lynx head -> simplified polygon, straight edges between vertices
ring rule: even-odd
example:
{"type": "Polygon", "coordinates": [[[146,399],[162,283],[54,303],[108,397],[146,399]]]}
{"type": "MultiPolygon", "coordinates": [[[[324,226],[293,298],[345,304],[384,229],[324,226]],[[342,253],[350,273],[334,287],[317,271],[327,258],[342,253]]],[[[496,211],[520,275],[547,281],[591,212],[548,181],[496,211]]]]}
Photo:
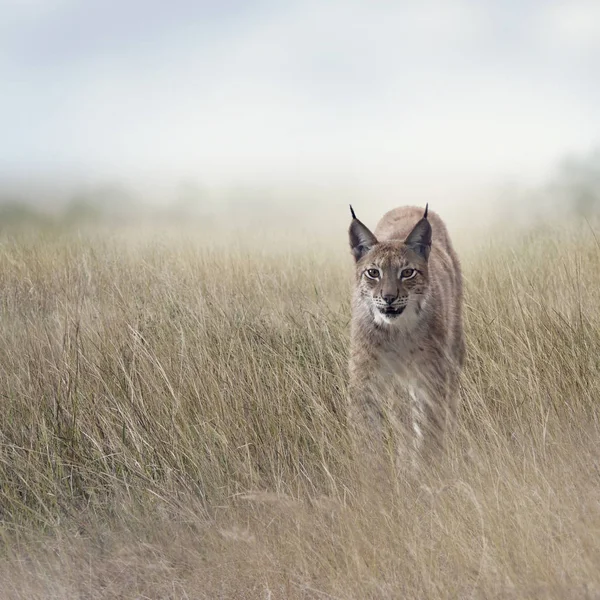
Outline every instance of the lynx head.
{"type": "Polygon", "coordinates": [[[407,319],[418,317],[428,292],[428,260],[431,248],[432,232],[426,207],[424,215],[404,241],[393,241],[379,242],[374,235],[356,216],[350,206],[353,219],[349,231],[351,250],[356,262],[356,283],[359,297],[377,324],[386,326],[401,323],[407,319]]]}

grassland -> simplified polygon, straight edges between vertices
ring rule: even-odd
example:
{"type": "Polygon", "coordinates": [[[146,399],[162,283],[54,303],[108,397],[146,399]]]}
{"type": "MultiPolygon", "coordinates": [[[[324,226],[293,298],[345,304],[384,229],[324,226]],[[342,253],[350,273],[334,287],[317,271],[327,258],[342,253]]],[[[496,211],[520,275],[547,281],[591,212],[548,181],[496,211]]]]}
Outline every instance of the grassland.
{"type": "Polygon", "coordinates": [[[386,481],[374,485],[362,460],[353,454],[347,432],[345,405],[351,262],[342,232],[338,243],[278,238],[229,243],[193,236],[98,234],[4,235],[0,245],[0,599],[193,598],[600,598],[600,247],[590,225],[576,223],[568,228],[533,231],[464,248],[468,361],[462,384],[460,422],[444,459],[419,476],[389,470],[386,481]]]}

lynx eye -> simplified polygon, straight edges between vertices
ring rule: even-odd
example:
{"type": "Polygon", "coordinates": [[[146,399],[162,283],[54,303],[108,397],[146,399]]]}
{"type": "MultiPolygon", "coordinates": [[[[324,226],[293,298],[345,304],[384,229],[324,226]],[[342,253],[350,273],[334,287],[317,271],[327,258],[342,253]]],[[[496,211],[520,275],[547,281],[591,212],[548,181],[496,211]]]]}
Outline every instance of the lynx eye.
{"type": "Polygon", "coordinates": [[[418,272],[414,269],[410,268],[406,268],[401,271],[401,279],[406,280],[412,279],[416,274],[418,272]]]}
{"type": "Polygon", "coordinates": [[[380,273],[379,269],[374,268],[370,268],[365,271],[368,278],[373,279],[377,279],[380,277],[380,273]]]}

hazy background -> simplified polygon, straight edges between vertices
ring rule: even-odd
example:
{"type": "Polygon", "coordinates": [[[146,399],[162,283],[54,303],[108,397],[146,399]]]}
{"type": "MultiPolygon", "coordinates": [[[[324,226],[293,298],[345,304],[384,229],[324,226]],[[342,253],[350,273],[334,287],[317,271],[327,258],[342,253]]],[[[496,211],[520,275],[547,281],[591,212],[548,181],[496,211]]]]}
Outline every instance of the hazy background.
{"type": "Polygon", "coordinates": [[[521,215],[550,209],[592,211],[600,205],[600,30],[600,3],[592,0],[477,2],[459,0],[410,2],[296,1],[219,1],[3,0],[0,15],[0,135],[0,194],[2,223],[23,218],[99,219],[101,213],[131,218],[143,206],[145,215],[181,217],[220,215],[237,220],[291,217],[346,224],[348,200],[368,223],[395,204],[428,202],[454,224],[469,218],[499,219],[517,204],[521,215]]]}

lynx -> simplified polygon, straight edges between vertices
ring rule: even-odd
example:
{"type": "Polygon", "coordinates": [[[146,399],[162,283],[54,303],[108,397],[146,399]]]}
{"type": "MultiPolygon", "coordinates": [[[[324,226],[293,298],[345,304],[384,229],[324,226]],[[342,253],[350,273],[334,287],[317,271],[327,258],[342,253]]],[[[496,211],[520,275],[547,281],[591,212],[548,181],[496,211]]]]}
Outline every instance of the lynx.
{"type": "Polygon", "coordinates": [[[355,426],[361,429],[359,433],[372,449],[374,443],[382,442],[390,431],[408,433],[410,443],[424,453],[441,450],[445,431],[456,416],[458,379],[465,357],[462,315],[462,278],[460,264],[443,221],[434,213],[414,207],[402,207],[391,210],[383,216],[373,233],[358,219],[351,206],[352,221],[349,230],[350,244],[356,267],[355,285],[352,304],[350,372],[350,414],[355,426]]]}

